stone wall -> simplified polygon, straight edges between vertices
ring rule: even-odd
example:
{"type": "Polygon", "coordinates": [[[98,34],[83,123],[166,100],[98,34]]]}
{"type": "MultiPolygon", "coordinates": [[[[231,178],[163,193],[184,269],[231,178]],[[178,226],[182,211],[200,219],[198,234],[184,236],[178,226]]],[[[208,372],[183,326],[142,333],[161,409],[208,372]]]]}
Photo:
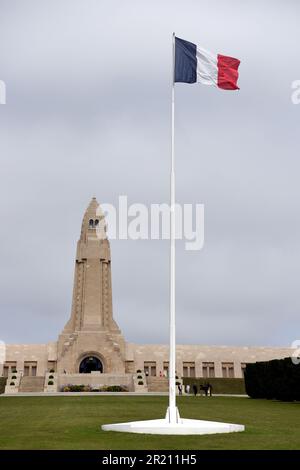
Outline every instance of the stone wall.
{"type": "MultiPolygon", "coordinates": [[[[242,368],[242,364],[250,362],[262,361],[287,357],[291,356],[293,350],[289,348],[249,347],[216,346],[186,345],[177,345],[176,352],[176,370],[178,375],[184,375],[183,371],[184,363],[194,363],[196,377],[203,377],[203,363],[208,362],[214,363],[214,369],[215,377],[222,377],[222,363],[228,363],[233,364],[235,378],[243,378],[242,368]]],[[[169,359],[169,349],[167,345],[156,345],[152,344],[144,345],[140,345],[132,343],[126,343],[126,360],[134,364],[135,370],[139,369],[144,370],[145,362],[152,362],[156,363],[156,374],[159,375],[164,369],[164,364],[168,363],[169,359]]]]}
{"type": "Polygon", "coordinates": [[[12,344],[6,345],[6,356],[5,358],[6,364],[10,364],[15,363],[15,366],[18,371],[24,371],[24,362],[36,362],[37,366],[36,375],[41,376],[45,375],[48,367],[48,361],[56,361],[57,355],[56,357],[57,343],[55,342],[51,343],[45,344],[12,344]]]}
{"type": "MultiPolygon", "coordinates": [[[[282,358],[291,356],[293,350],[289,348],[251,347],[213,346],[189,345],[177,345],[177,374],[181,376],[187,375],[184,371],[184,367],[194,367],[194,373],[196,377],[203,377],[203,365],[208,362],[213,364],[215,377],[223,377],[222,363],[232,364],[234,378],[239,378],[243,377],[242,365],[249,362],[263,361],[282,358]]],[[[125,364],[120,362],[120,367],[115,367],[114,373],[102,374],[108,377],[121,377],[134,374],[139,369],[144,371],[144,366],[155,367],[155,373],[159,376],[168,365],[169,357],[169,349],[167,345],[157,345],[153,344],[143,345],[131,343],[125,343],[125,364]]],[[[18,371],[24,371],[24,362],[37,362],[36,375],[43,376],[52,367],[48,365],[57,361],[57,342],[45,344],[21,345],[6,345],[6,364],[15,364],[18,371]]],[[[79,361],[84,348],[77,348],[72,357],[68,358],[73,360],[66,369],[68,373],[71,369],[72,373],[67,375],[78,378],[79,384],[81,375],[77,373],[79,361]]],[[[101,357],[102,345],[98,343],[99,356],[101,357]]],[[[3,365],[0,370],[0,375],[3,375],[3,365]]],[[[105,366],[104,371],[108,369],[105,366]]]]}
{"type": "Polygon", "coordinates": [[[58,379],[58,390],[60,391],[62,387],[69,384],[76,385],[89,385],[95,388],[106,386],[120,385],[124,385],[128,387],[129,391],[133,391],[133,378],[131,374],[110,374],[92,373],[90,374],[59,374],[58,379]]]}

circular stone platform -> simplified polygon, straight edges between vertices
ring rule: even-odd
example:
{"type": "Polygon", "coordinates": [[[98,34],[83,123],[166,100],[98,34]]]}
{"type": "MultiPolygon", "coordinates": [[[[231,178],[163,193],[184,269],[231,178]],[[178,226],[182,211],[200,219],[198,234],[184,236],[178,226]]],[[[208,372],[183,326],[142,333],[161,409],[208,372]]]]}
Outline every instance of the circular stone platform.
{"type": "Polygon", "coordinates": [[[180,419],[178,423],[171,424],[165,419],[159,419],[155,420],[139,421],[133,422],[112,424],[102,425],[102,430],[107,431],[113,431],[135,433],[174,435],[193,435],[225,433],[237,432],[241,432],[245,430],[244,425],[199,420],[189,419],[180,419]]]}

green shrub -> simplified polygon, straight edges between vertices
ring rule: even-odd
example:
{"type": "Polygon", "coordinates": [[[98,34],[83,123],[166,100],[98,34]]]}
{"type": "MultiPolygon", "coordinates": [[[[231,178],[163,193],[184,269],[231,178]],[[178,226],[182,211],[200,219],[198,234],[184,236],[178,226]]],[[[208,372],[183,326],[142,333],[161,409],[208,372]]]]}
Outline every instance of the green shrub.
{"type": "Polygon", "coordinates": [[[138,385],[144,385],[144,382],[140,380],[139,382],[138,380],[138,385]]]}
{"type": "Polygon", "coordinates": [[[12,372],[12,373],[16,374],[14,373],[17,373],[17,370],[15,369],[13,369],[12,372]]]}
{"type": "Polygon", "coordinates": [[[139,376],[138,374],[137,379],[143,379],[143,378],[140,374],[139,376]]]}
{"type": "Polygon", "coordinates": [[[139,368],[137,371],[137,373],[141,373],[142,372],[139,368]]]}
{"type": "Polygon", "coordinates": [[[54,376],[53,375],[49,375],[49,379],[54,379],[54,376]]]}
{"type": "Polygon", "coordinates": [[[49,380],[48,383],[48,385],[54,385],[54,382],[51,380],[49,380]]]}
{"type": "Polygon", "coordinates": [[[14,375],[10,378],[13,380],[17,379],[17,377],[18,376],[14,375]]]}
{"type": "Polygon", "coordinates": [[[104,386],[100,388],[94,388],[94,389],[89,385],[75,385],[69,384],[67,385],[62,387],[62,391],[65,392],[90,392],[94,391],[99,392],[127,392],[128,390],[127,386],[122,385],[104,386]]]}
{"type": "Polygon", "coordinates": [[[103,392],[127,392],[128,390],[129,389],[125,386],[121,385],[122,386],[116,385],[112,385],[114,386],[105,386],[100,388],[100,391],[103,392]]]}
{"type": "Polygon", "coordinates": [[[7,377],[0,377],[0,394],[4,393],[6,384],[7,382],[7,377]]]}
{"type": "Polygon", "coordinates": [[[56,371],[54,369],[49,369],[51,370],[48,372],[53,373],[56,371]]]}
{"type": "Polygon", "coordinates": [[[80,385],[71,385],[70,390],[72,392],[80,392],[84,391],[84,385],[82,384],[80,385]]]}
{"type": "Polygon", "coordinates": [[[83,392],[84,390],[84,385],[78,385],[68,384],[68,385],[63,387],[63,391],[68,392],[83,392]]]}
{"type": "Polygon", "coordinates": [[[15,382],[10,382],[10,386],[14,386],[15,384],[15,382]]]}
{"type": "Polygon", "coordinates": [[[120,392],[127,391],[124,386],[120,386],[114,385],[116,386],[108,386],[107,389],[108,392],[120,392]]]}
{"type": "Polygon", "coordinates": [[[290,357],[288,358],[271,360],[271,361],[251,363],[246,365],[245,374],[245,384],[247,394],[252,398],[257,398],[276,399],[284,401],[300,401],[300,365],[293,364],[293,363],[290,357]]]}

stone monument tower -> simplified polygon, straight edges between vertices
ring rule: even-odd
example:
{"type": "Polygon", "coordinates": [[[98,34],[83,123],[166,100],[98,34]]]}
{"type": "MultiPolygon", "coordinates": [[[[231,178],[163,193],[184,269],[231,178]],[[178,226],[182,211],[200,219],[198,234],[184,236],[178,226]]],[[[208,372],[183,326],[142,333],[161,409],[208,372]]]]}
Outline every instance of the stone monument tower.
{"type": "Polygon", "coordinates": [[[77,246],[71,316],[58,340],[58,372],[77,373],[88,373],[94,371],[99,371],[105,373],[125,373],[125,341],[113,317],[112,302],[111,267],[110,245],[105,233],[100,237],[100,227],[104,225],[104,216],[96,199],[93,198],[84,214],[80,237],[77,246]]]}

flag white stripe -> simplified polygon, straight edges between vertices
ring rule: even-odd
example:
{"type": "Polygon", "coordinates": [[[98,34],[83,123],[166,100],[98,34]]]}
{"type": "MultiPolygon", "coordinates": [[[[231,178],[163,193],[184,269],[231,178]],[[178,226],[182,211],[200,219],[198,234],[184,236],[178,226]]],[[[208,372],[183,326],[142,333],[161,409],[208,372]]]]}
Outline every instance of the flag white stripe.
{"type": "Polygon", "coordinates": [[[217,55],[197,46],[196,54],[197,62],[197,82],[207,85],[218,86],[218,60],[217,55]]]}

